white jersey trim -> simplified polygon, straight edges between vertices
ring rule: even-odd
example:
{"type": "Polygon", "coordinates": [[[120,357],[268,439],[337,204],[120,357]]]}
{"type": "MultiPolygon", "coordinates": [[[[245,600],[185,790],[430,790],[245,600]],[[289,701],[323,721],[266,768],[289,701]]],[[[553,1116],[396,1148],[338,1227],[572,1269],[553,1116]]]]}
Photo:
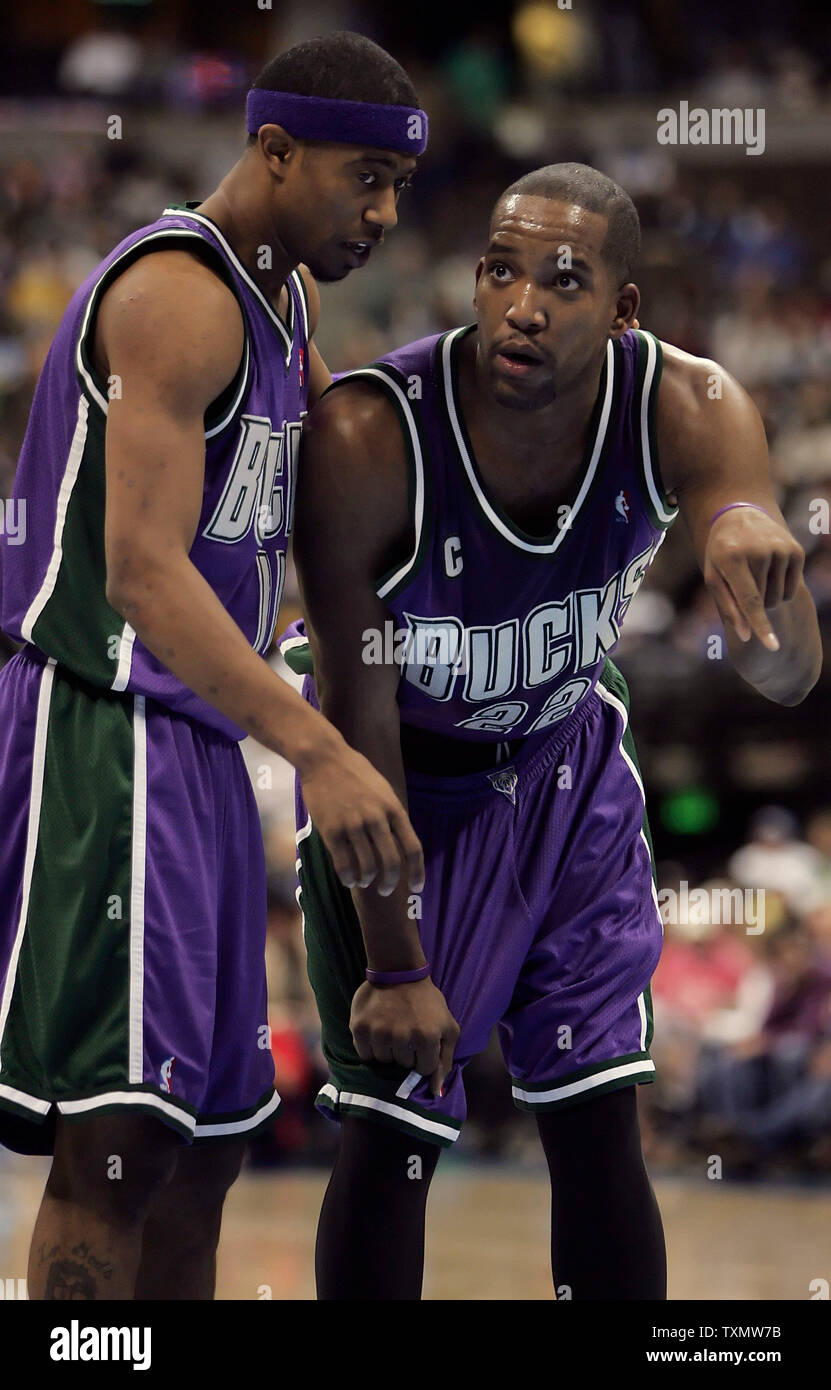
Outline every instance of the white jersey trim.
{"type": "Polygon", "coordinates": [[[414,526],[415,536],[412,554],[394,573],[386,577],[383,583],[376,591],[379,598],[385,598],[410,573],[420,555],[425,513],[425,479],[424,462],[419,434],[412,408],[405,394],[391,372],[374,367],[365,367],[349,373],[343,380],[362,380],[369,379],[381,382],[386,389],[391,392],[406,422],[409,434],[412,457],[415,473],[414,526]]]}
{"type": "MultiPolygon", "coordinates": [[[[131,256],[136,248],[154,240],[180,237],[184,240],[196,240],[204,245],[205,239],[196,232],[183,229],[172,228],[153,232],[135,242],[103,272],[89,294],[76,345],[76,369],[89,395],[106,417],[109,401],[101,392],[83,360],[82,346],[86,341],[93,306],[97,304],[98,292],[103,281],[109,278],[123,260],[131,256]]],[[[225,429],[240,405],[248,386],[250,363],[250,353],[248,329],[244,312],[240,306],[243,319],[244,343],[244,361],[239,386],[233,402],[220,421],[205,432],[205,438],[210,439],[225,429]]]]}
{"type": "Polygon", "coordinates": [[[76,423],[58,496],[53,541],[53,551],[41,586],[25,615],[21,627],[21,633],[25,641],[33,643],[33,629],[54,592],[63,556],[62,540],[70,498],[76,484],[87,439],[89,404],[83,393],[79,398],[76,423]]]}
{"type": "Polygon", "coordinates": [[[131,1084],[143,1082],[144,1050],[144,951],[147,826],[147,758],[145,697],[137,694],[134,698],[133,828],[132,834],[130,906],[130,982],[128,1079],[131,1084]]]}
{"type": "Polygon", "coordinates": [[[658,359],[658,351],[655,336],[643,330],[640,330],[647,347],[647,359],[640,403],[640,419],[642,454],[644,477],[651,502],[656,514],[662,522],[669,524],[677,517],[679,509],[675,507],[668,510],[656,481],[653,466],[649,426],[649,410],[658,359]]]}
{"type": "Polygon", "coordinates": [[[292,354],[296,316],[294,302],[291,293],[287,290],[290,324],[286,324],[251,276],[215,223],[203,215],[191,210],[184,210],[171,207],[164,209],[162,216],[168,216],[193,220],[205,227],[219,243],[241,278],[261,305],[282,339],[284,344],[286,370],[290,364],[292,354]]]}
{"type": "Polygon", "coordinates": [[[655,1064],[650,1058],[617,1065],[613,1064],[577,1081],[563,1083],[542,1091],[527,1091],[515,1082],[512,1086],[512,1094],[515,1100],[519,1100],[530,1106],[542,1106],[572,1098],[610,1082],[647,1075],[655,1072],[655,1064]]]}
{"type": "Polygon", "coordinates": [[[118,665],[116,675],[111,685],[112,691],[121,692],[126,690],[130,680],[131,674],[133,648],[137,634],[129,623],[125,622],[119,637],[118,658],[118,665]]]}
{"type": "MultiPolygon", "coordinates": [[[[628,712],[625,705],[603,685],[598,681],[595,687],[599,696],[618,711],[623,721],[619,750],[635,780],[645,808],[645,788],[636,766],[624,748],[622,741],[628,727],[628,712]]],[[[646,1037],[648,1025],[644,994],[640,993],[637,1000],[637,1005],[641,1022],[640,1047],[643,1052],[646,1048],[646,1037]]],[[[650,883],[653,900],[663,936],[663,923],[654,878],[650,872],[650,883]]],[[[646,848],[650,864],[652,867],[652,853],[642,827],[639,835],[646,848]]],[[[664,540],[662,534],[659,544],[664,540]]]]}
{"type": "Polygon", "coordinates": [[[244,360],[238,389],[229,407],[219,422],[205,432],[205,439],[209,440],[220,434],[227,427],[238,411],[244,399],[248,389],[250,372],[250,348],[248,328],[243,314],[244,348],[244,360]]]}
{"type": "MultiPolygon", "coordinates": [[[[296,899],[301,915],[301,931],[304,943],[306,946],[306,920],[302,902],[302,888],[299,882],[299,875],[302,869],[302,860],[299,853],[301,842],[311,835],[313,828],[310,814],[308,816],[305,824],[296,834],[296,844],[298,855],[295,862],[298,882],[295,892],[296,899]]],[[[291,639],[297,641],[306,639],[291,639]]]]}
{"type": "Polygon", "coordinates": [[[608,341],[606,355],[606,385],[603,403],[590,459],[577,497],[570,511],[569,524],[560,528],[554,540],[547,542],[534,542],[524,539],[508,526],[493,507],[481,487],[467,447],[458,412],[452,377],[452,346],[468,330],[466,326],[448,333],[443,345],[442,358],[445,401],[457,448],[473,491],[483,511],[496,530],[513,545],[529,553],[554,554],[572,527],[595,476],[607,433],[614,393],[615,375],[615,360],[612,339],[608,341]]]}
{"type": "MultiPolygon", "coordinates": [[[[644,785],[635,764],[623,746],[622,740],[626,733],[628,726],[628,713],[626,707],[620,699],[612,693],[598,680],[594,686],[600,698],[613,707],[621,717],[623,724],[619,746],[619,751],[630,770],[637,784],[644,807],[646,802],[644,785]]],[[[653,900],[663,934],[663,919],[661,915],[654,879],[650,872],[650,881],[653,900]]],[[[643,828],[640,832],[640,837],[646,849],[650,865],[652,867],[652,855],[643,828]]]]}
{"type": "Polygon", "coordinates": [[[220,1137],[228,1135],[244,1133],[252,1129],[277,1110],[282,1101],[278,1092],[274,1091],[270,1097],[257,1109],[253,1115],[243,1119],[221,1122],[204,1121],[195,1125],[194,1132],[194,1138],[209,1137],[220,1137]]]}
{"type": "Polygon", "coordinates": [[[405,1123],[443,1140],[454,1142],[458,1139],[461,1130],[428,1119],[419,1113],[372,1096],[338,1090],[332,1083],[325,1083],[318,1093],[318,1100],[324,1097],[336,1107],[344,1105],[387,1115],[392,1119],[405,1123]]]}
{"type": "Polygon", "coordinates": [[[52,1102],[32,1097],[16,1088],[0,1083],[0,1097],[31,1111],[36,1115],[47,1116],[51,1106],[52,1102]]]}
{"type": "Polygon", "coordinates": [[[61,1100],[55,1102],[58,1112],[62,1114],[71,1115],[84,1114],[106,1106],[150,1108],[158,1110],[184,1129],[192,1134],[195,1127],[194,1116],[180,1106],[151,1091],[116,1090],[80,1100],[61,1100]]]}
{"type": "MultiPolygon", "coordinates": [[[[16,981],[18,962],[27,921],[33,873],[38,841],[45,769],[47,735],[56,662],[51,656],[43,669],[39,686],[34,737],[30,797],[22,885],[22,899],[17,929],[8,966],[4,991],[0,1007],[0,1042],[1,1046],[16,981]]],[[[17,1099],[19,1093],[14,1093],[9,1099],[17,1099]]]]}
{"type": "Polygon", "coordinates": [[[256,555],[259,589],[259,610],[258,627],[253,646],[254,651],[259,653],[266,636],[271,606],[272,590],[272,581],[270,560],[266,552],[260,551],[256,555]]]}
{"type": "Polygon", "coordinates": [[[293,280],[297,289],[302,311],[305,341],[308,343],[310,336],[310,329],[307,294],[306,287],[301,274],[299,270],[294,270],[288,278],[293,280]]]}

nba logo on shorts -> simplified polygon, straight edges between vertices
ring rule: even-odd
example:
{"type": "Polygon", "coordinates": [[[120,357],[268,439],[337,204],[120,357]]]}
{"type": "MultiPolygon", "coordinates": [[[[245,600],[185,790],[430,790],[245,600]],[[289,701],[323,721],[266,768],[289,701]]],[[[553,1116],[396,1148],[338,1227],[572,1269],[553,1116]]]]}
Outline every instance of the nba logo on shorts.
{"type": "Polygon", "coordinates": [[[172,1093],[172,1080],[173,1072],[176,1060],[176,1056],[172,1056],[163,1062],[160,1071],[161,1081],[164,1088],[170,1093],[172,1093]]]}
{"type": "Polygon", "coordinates": [[[495,790],[503,794],[515,805],[515,794],[518,778],[515,769],[509,768],[486,774],[495,790]]]}

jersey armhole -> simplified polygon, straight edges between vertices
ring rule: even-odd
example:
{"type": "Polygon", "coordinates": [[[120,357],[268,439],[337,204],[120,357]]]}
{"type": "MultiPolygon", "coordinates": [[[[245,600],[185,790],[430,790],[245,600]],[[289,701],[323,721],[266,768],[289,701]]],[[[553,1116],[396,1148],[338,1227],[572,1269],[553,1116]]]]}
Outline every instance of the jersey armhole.
{"type": "Polygon", "coordinates": [[[406,449],[408,478],[408,507],[414,538],[412,553],[407,559],[391,568],[376,581],[376,592],[379,598],[389,600],[405,588],[422,564],[430,531],[432,501],[427,454],[420,420],[407,393],[408,381],[398,370],[385,363],[375,364],[346,373],[331,384],[325,395],[347,382],[367,381],[381,388],[397,414],[406,449]]]}
{"type": "Polygon", "coordinates": [[[248,328],[244,309],[232,278],[222,258],[199,232],[171,228],[151,233],[128,249],[104,273],[94,286],[87,301],[76,346],[75,362],[76,374],[86,395],[105,417],[108,413],[109,395],[109,382],[102,379],[93,364],[89,348],[101,299],[106,291],[125,270],[142,256],[161,250],[180,249],[199,251],[231,291],[239,305],[242,316],[244,339],[241,361],[233,378],[204,412],[205,439],[215,438],[230,423],[244,397],[249,375],[250,351],[248,328]],[[191,245],[182,246],[186,239],[191,245]]]}
{"type": "Polygon", "coordinates": [[[304,334],[304,346],[308,347],[310,339],[310,309],[307,289],[301,272],[297,269],[290,273],[289,279],[294,283],[302,319],[304,334]]]}
{"type": "Polygon", "coordinates": [[[680,509],[669,502],[660,474],[657,444],[656,415],[658,394],[662,372],[663,356],[660,341],[651,333],[638,329],[638,358],[636,379],[635,406],[637,412],[636,429],[638,469],[644,500],[651,520],[656,527],[666,531],[678,515],[680,509]]]}

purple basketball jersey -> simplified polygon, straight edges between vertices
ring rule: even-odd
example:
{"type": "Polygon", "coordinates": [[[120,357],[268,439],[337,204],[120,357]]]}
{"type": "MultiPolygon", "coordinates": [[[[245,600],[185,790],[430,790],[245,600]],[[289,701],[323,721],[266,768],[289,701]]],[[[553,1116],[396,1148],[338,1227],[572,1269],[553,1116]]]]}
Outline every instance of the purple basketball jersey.
{"type": "Polygon", "coordinates": [[[371,380],[384,389],[397,409],[408,450],[415,546],[407,561],[379,582],[377,591],[396,621],[375,654],[367,638],[366,659],[389,659],[388,645],[404,657],[398,697],[402,721],[452,737],[491,740],[522,737],[553,726],[569,714],[594,688],[605,657],[617,643],[626,611],[678,510],[666,501],[657,466],[654,429],[655,402],[661,369],[661,346],[652,335],[633,329],[608,345],[576,496],[570,508],[559,508],[546,537],[527,536],[488,495],[473,454],[459,405],[458,368],[460,344],[473,325],[406,345],[376,363],[340,378],[371,380]]]}
{"type": "Polygon", "coordinates": [[[97,686],[149,696],[238,740],[245,732],[191,692],[152,654],[106,599],[105,520],[105,432],[108,403],[120,389],[116,379],[102,380],[91,362],[91,340],[95,314],[104,291],[133,260],[154,250],[199,248],[234,292],[242,312],[245,334],[242,360],[235,378],[205,414],[205,476],[202,510],[190,558],[259,654],[269,648],[284,584],[286,547],[291,530],[300,432],[307,399],[308,306],[301,276],[295,270],[287,282],[289,305],[285,323],[262,293],[215,224],[189,206],[167,209],[157,221],[128,235],[76,291],[60,324],[38,382],[15,480],[14,497],[17,507],[25,501],[28,527],[25,545],[9,533],[0,537],[0,626],[17,641],[30,643],[97,686]]]}

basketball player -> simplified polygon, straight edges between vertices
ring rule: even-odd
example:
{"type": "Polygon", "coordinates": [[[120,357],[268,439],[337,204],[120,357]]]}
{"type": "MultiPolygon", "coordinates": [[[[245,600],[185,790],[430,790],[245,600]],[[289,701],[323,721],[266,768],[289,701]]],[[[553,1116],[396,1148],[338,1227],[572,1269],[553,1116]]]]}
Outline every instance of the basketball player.
{"type": "MultiPolygon", "coordinates": [[[[535,1114],[553,1182],[552,1265],[558,1295],[578,1299],[665,1299],[666,1264],[661,1219],[642,1159],[634,1087],[652,1080],[650,980],[663,945],[643,792],[628,720],[628,687],[608,658],[631,602],[673,519],[682,512],[739,672],[768,698],[788,706],[801,701],[819,676],[821,653],[816,614],[801,576],[803,553],[787,531],[771,490],[762,424],[746,393],[720,369],[633,328],[640,295],[630,278],[641,240],[636,209],[622,188],[586,166],[562,164],[529,173],[500,197],[476,276],[476,324],[413,343],[338,381],[313,411],[305,439],[296,551],[315,674],[305,692],[406,800],[425,852],[426,886],[420,897],[400,886],[389,898],[341,888],[299,776],[298,802],[300,898],[330,1077],[318,1100],[342,1121],[339,1155],[323,1206],[316,1250],[320,1298],[419,1298],[422,1283],[424,1203],[440,1149],[456,1140],[465,1116],[463,1069],[497,1024],[518,1107],[535,1114]]],[[[299,668],[303,641],[295,631],[284,648],[299,668]]]]}
{"type": "Polygon", "coordinates": [[[251,1134],[272,1121],[277,1104],[266,1017],[264,860],[260,825],[238,742],[249,732],[300,769],[316,823],[344,878],[387,892],[404,875],[420,882],[421,848],[391,787],[265,661],[280,603],[295,495],[297,446],[305,408],[331,380],[312,342],[319,309],[313,277],[334,282],[364,263],[396,219],[396,201],[425,145],[426,121],[406,74],[388,54],[356,34],[334,33],[289,50],[264,69],[247,99],[248,148],[206,202],[173,209],[127,237],[79,288],[64,315],[38,383],[14,489],[29,505],[28,542],[2,550],[2,627],[23,646],[0,674],[0,1137],[14,1149],[55,1154],[29,1258],[29,1297],[212,1298],[222,1204],[251,1134]]]}

